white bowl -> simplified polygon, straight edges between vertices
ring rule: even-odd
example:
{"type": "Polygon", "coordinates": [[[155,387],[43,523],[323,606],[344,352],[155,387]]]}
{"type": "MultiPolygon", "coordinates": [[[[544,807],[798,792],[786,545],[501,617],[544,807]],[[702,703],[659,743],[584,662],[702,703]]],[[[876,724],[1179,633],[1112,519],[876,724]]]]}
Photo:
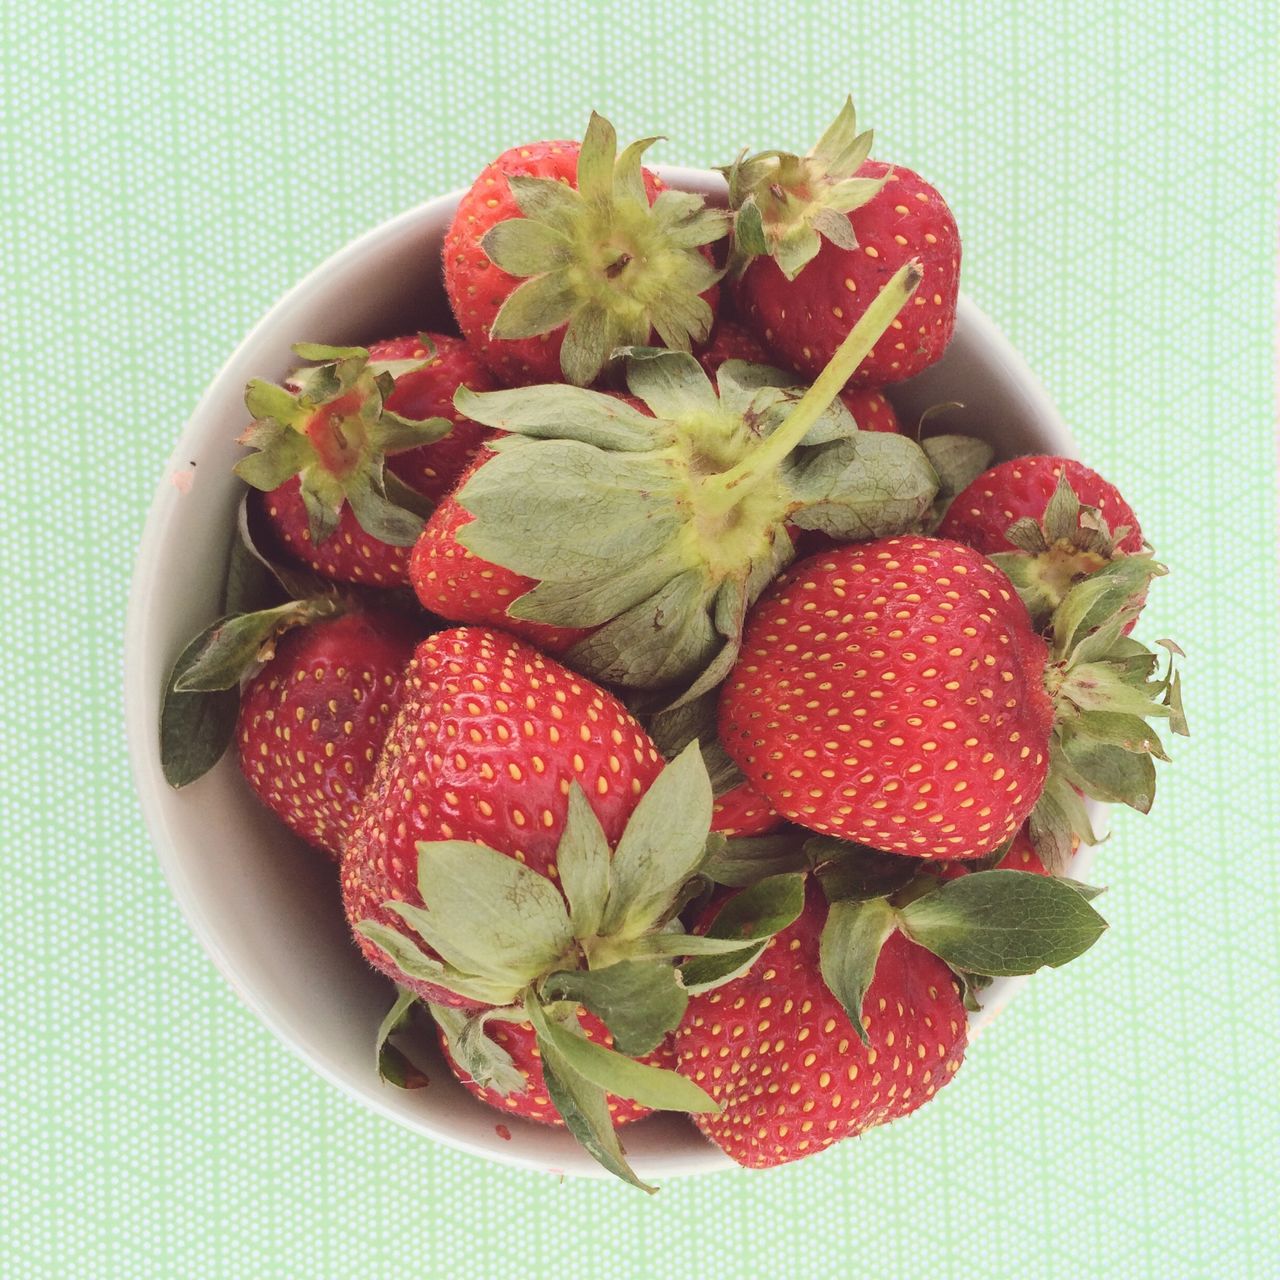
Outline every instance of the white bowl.
{"type": "MultiPolygon", "coordinates": [[[[157,727],[162,689],[173,660],[190,637],[216,616],[241,484],[230,470],[242,450],[234,441],[244,424],[243,388],[255,375],[279,381],[295,362],[290,347],[297,340],[346,345],[450,324],[438,270],[442,239],[461,192],[427,201],[360,237],[319,266],[284,296],[247,336],[216,376],[180,436],[150,510],[136,562],[127,621],[125,687],[127,729],[134,776],[149,830],[169,885],[194,932],[232,988],[276,1036],[326,1079],[369,1108],[433,1139],[504,1164],[561,1174],[598,1175],[602,1172],[565,1132],[499,1115],[464,1092],[437,1056],[427,1057],[428,1088],[406,1092],[378,1081],[372,1050],[375,1029],[389,1004],[391,987],[367,965],[348,938],[334,869],[289,835],[244,786],[231,752],[208,776],[178,793],[165,785],[158,756],[157,727]]],[[[947,428],[986,437],[1002,458],[1030,452],[1075,455],[1071,432],[1018,354],[976,306],[961,297],[955,338],[942,361],[892,394],[907,422],[932,403],[957,400],[967,406],[947,417],[947,428]]],[[[666,1114],[627,1128],[622,1138],[640,1176],[655,1178],[724,1169],[731,1162],[681,1118],[666,1114]]],[[[714,194],[724,192],[720,177],[707,171],[664,167],[669,185],[714,194]]],[[[994,983],[972,1030],[985,1026],[1025,979],[994,983]]],[[[1091,851],[1084,852],[1071,871],[1086,876],[1091,851]]]]}

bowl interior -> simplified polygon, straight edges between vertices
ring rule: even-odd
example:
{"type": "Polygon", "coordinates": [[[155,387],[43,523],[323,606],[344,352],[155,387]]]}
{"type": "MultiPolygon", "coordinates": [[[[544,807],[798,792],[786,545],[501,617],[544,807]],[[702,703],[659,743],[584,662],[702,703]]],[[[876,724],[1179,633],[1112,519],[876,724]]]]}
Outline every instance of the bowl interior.
{"type": "MultiPolygon", "coordinates": [[[[368,967],[352,944],[341,909],[335,868],[288,834],[246,791],[231,753],[209,775],[180,793],[169,790],[161,774],[155,731],[165,676],[180,648],[219,612],[224,551],[233,535],[239,483],[230,471],[241,450],[234,440],[244,424],[243,391],[251,376],[280,380],[293,364],[292,342],[359,343],[404,332],[452,327],[439,279],[440,244],[460,192],[415,207],[350,244],[300,282],[264,317],[222,368],[186,425],[157,492],[140,545],[127,622],[125,690],[127,727],[136,785],[164,873],[191,926],[223,975],[266,1025],[316,1071],[366,1106],[439,1141],[507,1164],[559,1173],[598,1175],[600,1170],[565,1132],[504,1117],[469,1097],[428,1043],[421,1055],[430,1087],[407,1092],[379,1082],[371,1053],[375,1031],[391,1000],[391,987],[368,967]],[[192,549],[209,548],[208,568],[192,572],[192,549]]],[[[934,429],[966,431],[990,440],[1001,458],[1028,452],[1075,453],[1069,431],[1018,355],[976,307],[962,298],[955,339],[942,361],[892,395],[907,422],[942,400],[964,403],[934,429]]],[[[664,1177],[728,1167],[728,1160],[679,1116],[656,1116],[622,1132],[629,1155],[642,1177],[664,1177]]],[[[720,178],[708,172],[667,167],[662,174],[672,186],[722,194],[720,178]]],[[[1016,980],[993,985],[973,1028],[983,1026],[1017,989],[1016,980]]]]}

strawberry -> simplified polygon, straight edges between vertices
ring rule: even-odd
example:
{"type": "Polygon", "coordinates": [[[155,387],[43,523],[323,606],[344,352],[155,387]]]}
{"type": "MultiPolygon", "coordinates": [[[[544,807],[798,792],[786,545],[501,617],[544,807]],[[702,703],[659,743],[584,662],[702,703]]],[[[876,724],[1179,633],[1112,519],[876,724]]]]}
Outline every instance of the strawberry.
{"type": "Polygon", "coordinates": [[[720,1113],[694,1116],[699,1129],[741,1166],[759,1168],[778,1165],[815,1153],[844,1138],[914,1111],[948,1083],[962,1062],[967,1039],[967,1019],[954,977],[943,962],[896,930],[889,934],[874,964],[874,975],[862,1005],[862,1035],[823,978],[819,947],[829,910],[822,892],[811,879],[800,918],[773,937],[751,970],[714,990],[694,995],[675,1038],[677,1070],[724,1105],[720,1113]]]}
{"type": "Polygon", "coordinates": [[[783,819],[751,784],[745,780],[714,798],[711,830],[727,837],[742,837],[764,835],[776,831],[783,823],[783,819]]]}
{"type": "MultiPolygon", "coordinates": [[[[1023,871],[1039,875],[1050,874],[1037,854],[1028,829],[1025,825],[1016,834],[1007,852],[994,865],[996,869],[1023,871]]],[[[946,879],[972,873],[975,867],[971,861],[939,862],[934,869],[934,874],[946,879]]]]}
{"type": "Polygon", "coordinates": [[[944,859],[980,857],[1010,837],[1032,812],[1037,849],[1051,868],[1066,860],[1071,832],[1093,839],[1075,788],[1095,798],[1150,808],[1155,781],[1152,757],[1167,758],[1144,717],[1168,717],[1175,732],[1184,732],[1176,676],[1155,679],[1156,656],[1120,634],[1153,572],[1149,563],[1133,556],[1114,563],[1067,595],[1058,615],[1052,649],[1040,638],[1006,576],[988,560],[958,542],[915,536],[833,548],[807,559],[779,578],[748,619],[741,657],[725,685],[720,704],[719,737],[735,763],[784,818],[889,852],[944,859]]]}
{"type": "Polygon", "coordinates": [[[739,360],[766,365],[771,363],[770,356],[746,327],[734,321],[722,317],[718,322],[708,344],[696,353],[696,357],[709,377],[714,378],[721,365],[729,360],[739,360]]]}
{"type": "Polygon", "coordinates": [[[273,657],[243,688],[236,734],[240,767],[252,790],[295,834],[337,858],[359,810],[361,798],[372,779],[375,759],[401,699],[403,673],[411,658],[416,638],[415,629],[405,617],[384,611],[358,611],[290,630],[278,643],[273,657]]]}
{"type": "MultiPolygon", "coordinates": [[[[739,360],[768,365],[772,363],[770,357],[749,330],[733,321],[720,320],[709,345],[696,355],[707,375],[714,378],[721,365],[728,360],[739,360]]],[[[881,390],[873,388],[849,387],[842,391],[839,397],[854,419],[860,429],[870,431],[901,432],[901,427],[892,405],[881,390]]]]}
{"type": "MultiPolygon", "coordinates": [[[[484,1017],[481,1027],[471,1033],[483,1035],[493,1048],[485,1048],[486,1056],[500,1065],[480,1080],[453,1055],[450,1038],[466,1034],[471,1021],[460,1011],[434,1007],[438,1035],[444,1058],[460,1083],[474,1096],[499,1111],[544,1124],[563,1127],[565,1123],[549,1096],[533,1022],[484,1017]]],[[[652,1109],[625,1098],[608,1095],[607,1104],[613,1125],[624,1125],[652,1114],[652,1109]]],[[[614,1036],[600,1019],[579,1007],[577,1020],[587,1041],[613,1047],[614,1036]]],[[[667,1041],[662,1041],[656,1049],[638,1060],[660,1067],[673,1068],[676,1060],[667,1041]]]]}
{"type": "Polygon", "coordinates": [[[841,392],[840,398],[862,431],[901,433],[901,425],[893,406],[881,389],[867,387],[850,387],[841,392]]]}
{"type": "Polygon", "coordinates": [[[241,439],[259,450],[237,464],[237,473],[261,491],[253,496],[277,553],[336,581],[381,586],[406,584],[409,546],[422,526],[422,517],[449,489],[487,432],[454,410],[452,396],[464,383],[479,391],[493,387],[492,378],[465,343],[447,336],[425,334],[375,343],[368,349],[300,346],[297,351],[327,363],[294,372],[284,390],[256,380],[245,398],[256,422],[241,439]]]}
{"type": "MultiPolygon", "coordinates": [[[[547,653],[559,656],[590,634],[590,628],[564,628],[510,615],[508,606],[537,585],[534,580],[473,554],[458,535],[474,518],[458,501],[458,494],[477,471],[496,455],[492,449],[482,448],[458,481],[454,491],[437,506],[414,547],[409,565],[409,580],[423,607],[452,622],[492,624],[525,638],[547,653]]],[[[643,414],[648,412],[643,402],[631,396],[610,392],[604,394],[643,414]]]]}
{"type": "MultiPolygon", "coordinates": [[[[342,863],[344,902],[353,926],[369,918],[395,928],[404,923],[381,904],[393,900],[419,905],[417,841],[466,840],[489,845],[540,873],[552,876],[573,780],[581,784],[610,844],[617,843],[638,800],[662,772],[662,758],[643,729],[615,698],[509,635],[480,628],[459,628],[430,635],[418,648],[405,676],[407,692],[378,763],[361,818],[347,844],[342,863]]],[[[404,973],[376,944],[358,934],[358,945],[373,965],[426,998],[445,1005],[465,1003],[456,994],[404,973]]]]}
{"type": "Polygon", "coordinates": [[[1140,555],[1146,548],[1137,518],[1118,490],[1095,471],[1074,459],[1054,456],[1030,456],[1006,461],[984,472],[953,499],[936,533],[965,543],[994,558],[1013,581],[1034,619],[1041,625],[1047,623],[1069,588],[1119,555],[1140,555]]]}
{"type": "Polygon", "coordinates": [[[868,160],[871,133],[857,134],[853,105],[848,101],[833,124],[806,157],[771,150],[740,159],[728,170],[730,207],[736,212],[730,269],[738,313],[777,360],[811,377],[820,371],[881,288],[904,262],[918,260],[924,279],[906,314],[896,320],[852,377],[856,386],[880,386],[914,376],[940,357],[954,331],[960,260],[960,240],[953,215],[937,190],[910,169],[868,160]]]}
{"type": "Polygon", "coordinates": [[[461,413],[508,434],[459,489],[456,501],[474,517],[457,536],[470,552],[527,580],[530,589],[504,606],[506,616],[558,627],[591,630],[565,654],[570,665],[597,680],[641,691],[682,687],[681,699],[694,698],[719,684],[735,660],[745,611],[792,557],[795,529],[813,529],[835,538],[861,539],[913,527],[932,510],[940,478],[920,445],[895,433],[862,431],[836,395],[852,370],[910,298],[919,273],[904,265],[848,336],[823,377],[808,389],[795,388],[793,374],[734,360],[719,366],[714,386],[693,355],[678,351],[635,350],[626,357],[627,387],[650,411],[646,415],[603,393],[561,384],[477,394],[460,389],[455,401],[461,413]]]}
{"type": "MultiPolygon", "coordinates": [[[[509,616],[506,607],[536,584],[530,579],[475,556],[456,538],[459,532],[473,517],[458,503],[456,493],[445,498],[434,511],[412,551],[409,567],[409,580],[420,602],[430,611],[453,622],[496,624],[530,641],[549,654],[563,653],[589,632],[585,629],[562,628],[509,616]]],[[[459,482],[459,488],[494,454],[483,448],[459,482]]]]}
{"type": "Polygon", "coordinates": [[[509,385],[566,381],[582,385],[595,381],[615,347],[656,343],[683,350],[706,339],[713,325],[719,275],[707,246],[726,235],[727,217],[694,194],[664,190],[659,179],[639,163],[652,138],[634,143],[619,155],[613,126],[593,112],[583,142],[552,141],[527,144],[506,151],[485,168],[462,199],[444,240],[444,286],[462,332],[497,376],[509,385]]]}

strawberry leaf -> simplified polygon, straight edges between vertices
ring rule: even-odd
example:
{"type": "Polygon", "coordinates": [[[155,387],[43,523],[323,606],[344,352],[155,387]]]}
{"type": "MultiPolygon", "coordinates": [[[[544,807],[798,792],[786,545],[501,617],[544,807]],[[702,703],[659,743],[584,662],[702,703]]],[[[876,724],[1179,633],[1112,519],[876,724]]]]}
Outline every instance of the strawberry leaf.
{"type": "Polygon", "coordinates": [[[542,984],[541,995],[545,1001],[569,1001],[582,1004],[608,1026],[619,1053],[635,1057],[651,1052],[681,1022],[689,997],[672,965],[658,961],[625,960],[600,969],[554,973],[542,984]]]}
{"type": "Polygon", "coordinates": [[[667,765],[638,803],[616,847],[610,869],[609,899],[602,924],[604,934],[636,938],[660,919],[679,888],[693,875],[702,859],[712,814],[713,798],[709,778],[696,744],[690,744],[676,759],[667,765]]]}
{"type": "Polygon", "coordinates": [[[994,456],[993,448],[984,441],[960,434],[945,434],[922,439],[921,446],[938,479],[938,488],[926,526],[933,530],[942,521],[951,502],[989,467],[994,456]]]}
{"type": "Polygon", "coordinates": [[[599,932],[609,892],[611,851],[604,832],[580,784],[574,780],[570,785],[566,821],[557,849],[556,860],[560,883],[569,905],[571,923],[574,937],[581,940],[593,937],[599,932]]]}
{"type": "Polygon", "coordinates": [[[715,415],[723,412],[711,382],[699,362],[690,353],[646,347],[629,347],[615,354],[627,357],[626,376],[629,391],[647,405],[657,420],[672,420],[691,411],[715,415]]]}
{"type": "Polygon", "coordinates": [[[582,1076],[553,1044],[544,1043],[541,1048],[544,1076],[549,1098],[571,1133],[589,1154],[608,1171],[628,1183],[650,1194],[658,1189],[639,1179],[627,1162],[612,1122],[605,1090],[582,1076]]]}
{"type": "Polygon", "coordinates": [[[1043,966],[1058,967],[1086,951],[1108,926],[1078,890],[1051,877],[1013,870],[982,871],[942,883],[938,888],[899,909],[900,927],[911,939],[937,955],[953,968],[994,977],[1033,973],[1043,966]]]}
{"type": "Polygon", "coordinates": [[[512,1056],[485,1033],[485,1026],[491,1011],[483,1011],[479,1014],[469,1014],[464,1010],[431,1003],[428,1007],[447,1040],[450,1052],[460,1069],[480,1088],[494,1090],[504,1097],[527,1092],[527,1082],[514,1063],[512,1056]]]}
{"type": "Polygon", "coordinates": [[[291,602],[272,608],[221,620],[202,635],[203,645],[184,671],[172,679],[173,688],[180,693],[203,692],[231,689],[259,662],[268,660],[274,649],[274,641],[288,629],[339,615],[342,607],[335,596],[326,596],[291,602]]]}
{"type": "Polygon", "coordinates": [[[212,691],[183,691],[179,687],[217,632],[229,619],[223,618],[215,622],[186,646],[175,661],[163,695],[159,727],[159,748],[163,774],[168,784],[177,790],[203,777],[221,758],[233,738],[238,715],[240,698],[238,685],[212,691]]]}
{"type": "Polygon", "coordinates": [[[441,987],[467,999],[486,1004],[505,1005],[518,998],[520,988],[514,985],[497,983],[463,972],[428,955],[401,931],[373,919],[364,919],[354,926],[355,931],[379,947],[403,974],[441,987]]]}
{"type": "Polygon", "coordinates": [[[842,540],[869,539],[898,533],[922,520],[938,493],[939,481],[922,449],[907,437],[891,433],[859,432],[856,436],[813,449],[802,448],[785,461],[781,480],[800,507],[790,518],[798,527],[817,530],[842,540]]]}
{"type": "Polygon", "coordinates": [[[679,534],[683,521],[674,501],[674,472],[658,457],[604,451],[574,440],[553,440],[501,451],[477,470],[458,494],[459,503],[476,518],[460,531],[459,539],[472,553],[533,578],[571,582],[629,569],[658,553],[679,534]]]}
{"type": "Polygon", "coordinates": [[[674,758],[692,741],[697,741],[712,784],[714,794],[719,796],[745,782],[745,777],[727,754],[718,738],[717,721],[717,697],[710,693],[675,707],[666,708],[642,720],[662,755],[668,759],[674,758]]]}
{"type": "Polygon", "coordinates": [[[695,1084],[673,1071],[644,1064],[589,1040],[548,1017],[536,998],[526,998],[525,1006],[537,1033],[539,1046],[545,1057],[548,1048],[582,1078],[619,1097],[626,1098],[653,1109],[705,1114],[717,1112],[721,1107],[695,1084]]]}
{"type": "Polygon", "coordinates": [[[797,874],[781,874],[763,879],[732,897],[721,909],[706,931],[709,938],[741,940],[746,945],[740,950],[721,955],[697,957],[682,966],[684,985],[692,993],[709,990],[747,972],[759,956],[770,938],[797,919],[804,907],[804,876],[797,874]]]}
{"type": "Polygon", "coordinates": [[[427,1081],[425,1076],[400,1049],[390,1043],[390,1037],[407,1028],[417,999],[414,993],[398,987],[396,999],[378,1028],[375,1038],[375,1063],[380,1080],[404,1089],[425,1087],[427,1081]]]}
{"type": "MultiPolygon", "coordinates": [[[[333,590],[332,584],[321,576],[303,567],[276,562],[262,550],[262,541],[255,527],[258,521],[258,509],[250,500],[250,494],[246,493],[241,498],[237,516],[238,548],[272,576],[289,599],[298,600],[321,596],[333,590]]],[[[231,571],[228,576],[226,613],[245,613],[258,609],[270,593],[264,590],[261,595],[257,594],[259,582],[248,569],[237,569],[237,581],[233,589],[231,571]],[[233,591],[236,604],[240,607],[232,607],[233,591]]]]}
{"type": "Polygon", "coordinates": [[[708,855],[699,869],[700,873],[718,885],[734,887],[750,886],[765,878],[805,870],[808,865],[802,836],[792,832],[758,837],[736,837],[725,839],[716,847],[709,847],[708,855]]]}
{"type": "Polygon", "coordinates": [[[804,845],[804,850],[830,903],[845,901],[859,902],[888,897],[906,887],[920,872],[920,859],[880,852],[862,845],[819,836],[808,839],[804,845]]]}
{"type": "Polygon", "coordinates": [[[555,966],[573,949],[573,935],[563,896],[552,882],[514,858],[469,841],[418,842],[418,886],[426,910],[399,901],[383,904],[403,917],[450,965],[498,983],[525,984],[555,966]]]}
{"type": "Polygon", "coordinates": [[[881,897],[862,900],[842,900],[831,903],[820,939],[819,960],[823,980],[842,1005],[863,1044],[869,1046],[870,1040],[863,1022],[862,1008],[866,993],[873,979],[879,953],[895,926],[895,910],[881,897]]]}
{"type": "Polygon", "coordinates": [[[656,422],[619,398],[590,390],[565,385],[539,387],[535,395],[524,389],[477,393],[460,386],[454,395],[454,407],[466,417],[496,429],[538,439],[570,439],[612,451],[634,452],[654,448],[660,441],[656,422]]]}

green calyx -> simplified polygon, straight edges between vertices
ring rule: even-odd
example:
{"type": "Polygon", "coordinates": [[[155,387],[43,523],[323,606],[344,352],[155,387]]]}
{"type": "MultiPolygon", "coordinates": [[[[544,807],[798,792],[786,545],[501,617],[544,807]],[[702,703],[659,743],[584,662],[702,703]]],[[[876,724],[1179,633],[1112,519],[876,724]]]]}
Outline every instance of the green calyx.
{"type": "Polygon", "coordinates": [[[384,408],[398,375],[418,366],[417,362],[373,365],[366,349],[301,343],[293,348],[300,357],[321,363],[296,371],[289,380],[300,389],[291,391],[257,378],[249,383],[244,401],[254,421],[238,440],[254,451],[235,465],[235,472],[252,487],[268,492],[298,475],[312,542],[320,544],[336,530],[344,503],[348,503],[363,531],[392,546],[411,546],[421,531],[429,508],[423,499],[384,467],[387,455],[429,444],[446,435],[452,424],[442,416],[414,422],[384,408]]]}
{"type": "Polygon", "coordinates": [[[1101,891],[1058,878],[1017,870],[980,869],[954,879],[938,880],[926,861],[882,853],[825,836],[808,839],[804,849],[830,904],[818,951],[821,973],[830,990],[840,1000],[864,1043],[868,1043],[862,1008],[882,946],[896,929],[940,958],[961,976],[968,992],[978,991],[994,977],[1030,974],[1043,967],[1057,967],[1081,955],[1108,927],[1089,901],[1101,891]]]}
{"type": "Polygon", "coordinates": [[[728,267],[732,274],[740,274],[753,257],[771,255],[788,279],[793,279],[819,251],[823,236],[841,248],[854,249],[858,244],[847,215],[877,195],[887,178],[858,178],[855,174],[871,152],[872,132],[858,133],[852,99],[847,99],[839,114],[811,151],[804,156],[769,150],[748,157],[745,153],[724,170],[728,179],[730,208],[734,211],[733,246],[728,267]]]}
{"type": "Polygon", "coordinates": [[[786,523],[851,540],[890,535],[918,525],[937,493],[937,479],[924,451],[905,436],[860,431],[836,395],[917,286],[920,271],[914,262],[901,269],[869,307],[812,387],[800,389],[778,370],[731,360],[722,365],[714,387],[692,355],[642,348],[627,351],[628,388],[652,410],[652,418],[605,394],[559,385],[477,394],[461,388],[454,401],[464,415],[510,434],[493,445],[497,454],[472,476],[457,498],[473,516],[458,538],[474,554],[538,581],[536,587],[509,607],[512,615],[560,626],[595,629],[568,654],[571,665],[594,678],[637,689],[685,688],[678,700],[695,698],[722,681],[736,657],[746,610],[794,555],[786,523]]]}
{"type": "Polygon", "coordinates": [[[566,822],[557,849],[554,880],[484,845],[457,840],[418,844],[418,884],[423,906],[393,900],[383,904],[409,927],[407,931],[365,919],[357,930],[382,949],[405,974],[493,1007],[476,1016],[434,1009],[461,1065],[479,1082],[506,1094],[525,1085],[506,1054],[484,1032],[484,1021],[499,1018],[532,1021],[552,1099],[573,1132],[594,1156],[621,1177],[634,1181],[610,1124],[605,1099],[610,1092],[651,1107],[696,1112],[717,1109],[706,1093],[673,1072],[633,1061],[652,1050],[681,1022],[690,992],[715,986],[754,961],[772,934],[796,918],[804,902],[799,875],[777,877],[767,891],[772,905],[731,931],[699,936],[684,933],[676,914],[702,882],[712,810],[711,784],[695,741],[670,763],[641,799],[615,848],[611,848],[585,794],[576,783],[571,786],[566,822]],[[610,1028],[614,1049],[586,1041],[578,1010],[586,1009],[610,1028]],[[695,958],[716,961],[721,971],[685,977],[695,958]]]}
{"type": "Polygon", "coordinates": [[[1070,855],[1074,838],[1095,842],[1080,794],[1108,803],[1122,803],[1147,813],[1155,793],[1155,760],[1168,761],[1164,746],[1151,721],[1164,721],[1174,734],[1188,734],[1175,658],[1183,653],[1172,641],[1159,641],[1169,657],[1163,673],[1158,654],[1125,634],[1142,607],[1150,580],[1166,571],[1147,554],[1116,558],[1068,590],[1052,617],[1051,656],[1044,684],[1054,703],[1056,716],[1050,744],[1050,771],[1044,792],[1031,817],[1031,835],[1040,857],[1051,870],[1062,866],[1070,855]]]}
{"type": "Polygon", "coordinates": [[[498,223],[482,238],[481,248],[499,269],[525,280],[506,300],[490,328],[493,339],[527,339],[568,325],[561,351],[561,367],[567,382],[583,386],[595,380],[616,347],[647,344],[653,331],[669,349],[685,350],[708,337],[714,316],[702,296],[722,274],[700,249],[727,234],[728,216],[692,193],[664,189],[650,206],[641,165],[642,153],[658,139],[637,140],[618,154],[616,133],[607,120],[593,112],[579,152],[576,189],[556,180],[514,175],[507,180],[523,216],[498,223]]]}
{"type": "Polygon", "coordinates": [[[1045,627],[1073,586],[1116,558],[1116,547],[1129,530],[1124,527],[1112,532],[1099,509],[1081,504],[1067,479],[1061,476],[1041,522],[1025,517],[1012,524],[1005,535],[1019,550],[997,553],[990,558],[1007,574],[1038,627],[1045,627]]]}

